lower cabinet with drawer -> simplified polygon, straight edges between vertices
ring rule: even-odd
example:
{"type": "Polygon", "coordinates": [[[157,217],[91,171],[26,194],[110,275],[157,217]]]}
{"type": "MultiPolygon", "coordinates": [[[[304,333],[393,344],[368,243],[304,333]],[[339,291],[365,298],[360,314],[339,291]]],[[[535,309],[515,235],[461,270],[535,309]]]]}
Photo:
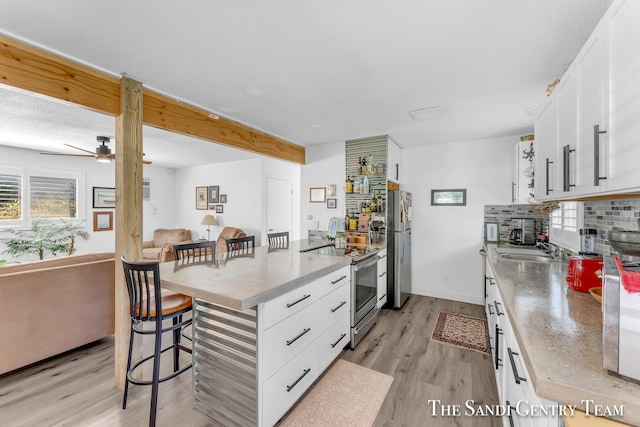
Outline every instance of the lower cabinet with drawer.
{"type": "Polygon", "coordinates": [[[194,355],[194,408],[217,423],[227,426],[272,426],[288,411],[349,343],[350,323],[350,266],[346,266],[249,310],[241,312],[215,305],[196,298],[194,302],[194,355]]]}
{"type": "Polygon", "coordinates": [[[379,252],[379,257],[377,269],[378,273],[377,286],[377,308],[382,308],[387,302],[387,249],[384,249],[379,252]]]}

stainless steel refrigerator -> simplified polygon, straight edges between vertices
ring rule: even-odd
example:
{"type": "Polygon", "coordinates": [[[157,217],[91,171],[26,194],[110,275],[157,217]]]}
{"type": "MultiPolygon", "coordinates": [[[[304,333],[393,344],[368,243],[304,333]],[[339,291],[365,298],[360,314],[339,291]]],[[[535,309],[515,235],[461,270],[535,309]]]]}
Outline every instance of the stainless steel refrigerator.
{"type": "Polygon", "coordinates": [[[409,296],[411,285],[411,224],[412,206],[411,193],[399,190],[388,190],[387,207],[387,290],[388,306],[395,308],[401,308],[409,296]]]}

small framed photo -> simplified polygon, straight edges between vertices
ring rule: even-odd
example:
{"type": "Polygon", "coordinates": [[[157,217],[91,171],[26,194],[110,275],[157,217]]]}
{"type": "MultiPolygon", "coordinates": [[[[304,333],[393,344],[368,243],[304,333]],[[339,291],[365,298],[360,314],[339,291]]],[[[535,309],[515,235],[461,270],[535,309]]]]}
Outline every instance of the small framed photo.
{"type": "Polygon", "coordinates": [[[208,208],[208,187],[196,187],[196,209],[199,210],[207,210],[208,208]]]}
{"type": "Polygon", "coordinates": [[[209,203],[219,203],[219,186],[210,186],[209,185],[208,190],[209,203]]]}
{"type": "Polygon", "coordinates": [[[224,209],[223,205],[216,205],[215,212],[218,213],[223,213],[223,207],[224,209]]]}
{"type": "Polygon", "coordinates": [[[337,199],[335,198],[328,198],[327,201],[327,208],[332,209],[336,209],[337,207],[337,199]]]}
{"type": "Polygon", "coordinates": [[[313,203],[325,203],[326,201],[326,188],[324,187],[319,187],[315,188],[310,188],[310,202],[313,203]]]}
{"type": "Polygon", "coordinates": [[[491,221],[489,222],[485,222],[485,241],[488,243],[499,243],[499,223],[491,221]]]}
{"type": "Polygon", "coordinates": [[[93,208],[115,208],[116,200],[115,188],[93,187],[93,208]]]}
{"type": "Polygon", "coordinates": [[[106,231],[113,230],[113,211],[94,211],[93,214],[93,231],[97,232],[98,231],[106,231]]]}
{"type": "Polygon", "coordinates": [[[211,210],[215,211],[216,207],[216,205],[214,204],[210,204],[209,206],[209,210],[211,210]]]}
{"type": "Polygon", "coordinates": [[[220,194],[219,203],[227,203],[227,194],[220,194]]]}
{"type": "Polygon", "coordinates": [[[431,190],[431,206],[466,206],[466,189],[440,189],[436,190],[431,190]]]}
{"type": "Polygon", "coordinates": [[[334,184],[327,186],[327,197],[336,197],[336,185],[334,184]]]}

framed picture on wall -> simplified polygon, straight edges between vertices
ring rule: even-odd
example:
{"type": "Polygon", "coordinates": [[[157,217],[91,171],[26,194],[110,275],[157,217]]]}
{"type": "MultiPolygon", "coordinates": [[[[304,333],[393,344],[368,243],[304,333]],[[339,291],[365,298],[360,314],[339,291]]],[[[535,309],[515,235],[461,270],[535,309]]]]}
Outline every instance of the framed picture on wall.
{"type": "Polygon", "coordinates": [[[223,207],[224,209],[223,205],[216,205],[216,210],[215,208],[216,213],[223,213],[223,207]]]}
{"type": "Polygon", "coordinates": [[[116,201],[115,188],[93,187],[93,208],[115,208],[116,201]]]}
{"type": "Polygon", "coordinates": [[[97,232],[98,231],[106,231],[113,230],[113,211],[94,211],[93,214],[93,231],[97,232]]]}
{"type": "Polygon", "coordinates": [[[315,188],[310,188],[310,202],[313,203],[325,203],[326,201],[326,188],[324,187],[319,187],[315,188]]]}
{"type": "Polygon", "coordinates": [[[219,203],[227,203],[227,194],[220,194],[219,203]]]}
{"type": "Polygon", "coordinates": [[[333,198],[328,198],[327,201],[327,208],[332,209],[336,209],[337,207],[337,199],[333,198]]]}
{"type": "Polygon", "coordinates": [[[209,203],[219,203],[219,186],[210,186],[209,185],[208,190],[209,203]]]}
{"type": "Polygon", "coordinates": [[[208,187],[196,187],[196,209],[199,210],[207,210],[208,208],[208,187]]]}
{"type": "Polygon", "coordinates": [[[485,222],[485,241],[488,243],[499,243],[499,223],[491,221],[492,222],[485,222]]]}

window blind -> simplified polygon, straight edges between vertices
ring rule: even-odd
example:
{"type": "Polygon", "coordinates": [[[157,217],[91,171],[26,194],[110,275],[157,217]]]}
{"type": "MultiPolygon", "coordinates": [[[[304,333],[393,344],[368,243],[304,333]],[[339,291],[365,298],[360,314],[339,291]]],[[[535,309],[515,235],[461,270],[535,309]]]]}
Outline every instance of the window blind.
{"type": "Polygon", "coordinates": [[[21,198],[22,176],[18,174],[0,174],[0,221],[19,220],[22,218],[21,198]]]}
{"type": "Polygon", "coordinates": [[[30,203],[29,214],[32,219],[41,218],[53,218],[74,219],[78,218],[77,211],[77,180],[72,178],[63,178],[44,176],[31,175],[29,178],[29,185],[30,203]]]}

